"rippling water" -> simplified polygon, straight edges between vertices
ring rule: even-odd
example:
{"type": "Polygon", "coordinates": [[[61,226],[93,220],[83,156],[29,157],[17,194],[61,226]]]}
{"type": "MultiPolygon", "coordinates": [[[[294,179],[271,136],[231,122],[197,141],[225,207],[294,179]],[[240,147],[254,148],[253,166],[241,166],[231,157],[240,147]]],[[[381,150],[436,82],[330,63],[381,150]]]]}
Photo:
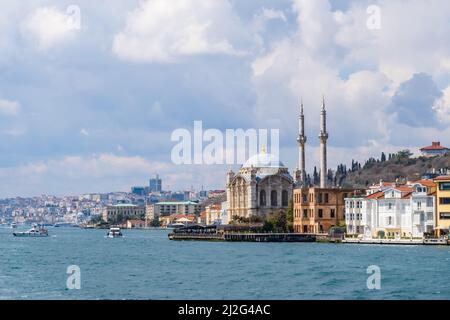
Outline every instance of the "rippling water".
{"type": "Polygon", "coordinates": [[[72,228],[49,228],[50,238],[14,238],[10,229],[0,229],[0,299],[450,299],[450,292],[448,267],[450,262],[450,247],[351,245],[308,243],[266,243],[176,242],[168,240],[166,231],[152,231],[124,230],[124,239],[108,239],[104,237],[106,230],[87,230],[72,228]],[[68,265],[78,265],[81,269],[81,290],[66,290],[67,270],[68,265]],[[368,275],[365,270],[371,265],[378,265],[381,269],[381,290],[368,290],[366,284],[368,275]]]}

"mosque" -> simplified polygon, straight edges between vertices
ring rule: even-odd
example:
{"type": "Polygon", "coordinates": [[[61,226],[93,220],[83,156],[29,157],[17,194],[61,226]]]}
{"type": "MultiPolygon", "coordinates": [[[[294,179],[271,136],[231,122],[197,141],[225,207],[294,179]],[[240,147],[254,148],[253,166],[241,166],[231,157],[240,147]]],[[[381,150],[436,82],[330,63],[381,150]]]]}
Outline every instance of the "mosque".
{"type": "MultiPolygon", "coordinates": [[[[304,126],[303,102],[301,106],[299,120],[299,134],[297,140],[299,148],[299,159],[298,168],[294,171],[295,180],[291,175],[288,168],[271,154],[263,152],[252,157],[243,165],[237,173],[229,171],[227,175],[227,196],[228,216],[230,219],[235,216],[244,217],[250,217],[256,215],[262,216],[280,209],[287,209],[294,193],[294,188],[306,188],[305,153],[305,144],[307,140],[305,135],[304,126]]],[[[320,169],[320,187],[325,189],[326,185],[327,162],[326,143],[328,138],[328,134],[326,130],[326,117],[325,102],[323,98],[321,113],[321,130],[319,134],[321,155],[320,160],[321,164],[320,169]]]]}

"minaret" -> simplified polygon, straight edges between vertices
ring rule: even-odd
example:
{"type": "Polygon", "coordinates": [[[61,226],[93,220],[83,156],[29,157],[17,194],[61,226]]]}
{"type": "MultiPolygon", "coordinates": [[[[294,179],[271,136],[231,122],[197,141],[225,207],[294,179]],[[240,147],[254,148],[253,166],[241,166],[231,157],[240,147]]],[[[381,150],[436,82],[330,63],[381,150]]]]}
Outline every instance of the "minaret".
{"type": "Polygon", "coordinates": [[[319,136],[320,142],[320,188],[326,188],[327,186],[327,152],[326,145],[328,137],[328,134],[326,128],[326,116],[325,103],[325,99],[324,96],[322,101],[321,118],[321,128],[319,136]]]}
{"type": "Polygon", "coordinates": [[[305,172],[305,146],[307,139],[304,128],[304,113],[303,102],[302,100],[299,118],[299,134],[297,138],[297,141],[299,145],[298,169],[298,173],[296,178],[297,180],[297,185],[303,187],[305,186],[306,173],[305,172]]]}

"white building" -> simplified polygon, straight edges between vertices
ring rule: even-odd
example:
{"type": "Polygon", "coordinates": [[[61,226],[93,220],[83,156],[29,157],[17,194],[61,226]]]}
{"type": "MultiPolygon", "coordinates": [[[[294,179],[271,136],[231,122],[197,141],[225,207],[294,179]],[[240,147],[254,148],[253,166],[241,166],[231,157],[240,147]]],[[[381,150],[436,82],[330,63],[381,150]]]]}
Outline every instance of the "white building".
{"type": "Polygon", "coordinates": [[[201,206],[198,202],[184,201],[182,202],[160,202],[153,204],[153,208],[147,210],[149,216],[153,214],[153,217],[167,216],[175,214],[192,214],[199,215],[201,210],[201,206]]]}
{"type": "Polygon", "coordinates": [[[399,186],[394,186],[386,188],[363,197],[346,198],[346,213],[345,215],[348,235],[362,235],[367,238],[375,237],[412,238],[422,238],[426,233],[430,234],[433,233],[435,225],[435,196],[436,186],[432,181],[426,180],[422,180],[417,182],[399,186]]]}

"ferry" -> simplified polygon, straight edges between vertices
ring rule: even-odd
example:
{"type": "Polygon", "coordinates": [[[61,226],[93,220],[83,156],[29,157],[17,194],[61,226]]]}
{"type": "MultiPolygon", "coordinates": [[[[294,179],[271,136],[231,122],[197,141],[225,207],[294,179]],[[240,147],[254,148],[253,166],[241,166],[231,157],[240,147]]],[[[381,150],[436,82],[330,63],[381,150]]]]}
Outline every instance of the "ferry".
{"type": "Polygon", "coordinates": [[[119,238],[123,236],[123,235],[120,228],[116,227],[111,227],[108,233],[107,232],[107,237],[110,238],[119,238]]]}
{"type": "Polygon", "coordinates": [[[24,232],[15,232],[12,234],[16,237],[48,237],[48,230],[42,227],[34,226],[29,230],[24,232]]]}

